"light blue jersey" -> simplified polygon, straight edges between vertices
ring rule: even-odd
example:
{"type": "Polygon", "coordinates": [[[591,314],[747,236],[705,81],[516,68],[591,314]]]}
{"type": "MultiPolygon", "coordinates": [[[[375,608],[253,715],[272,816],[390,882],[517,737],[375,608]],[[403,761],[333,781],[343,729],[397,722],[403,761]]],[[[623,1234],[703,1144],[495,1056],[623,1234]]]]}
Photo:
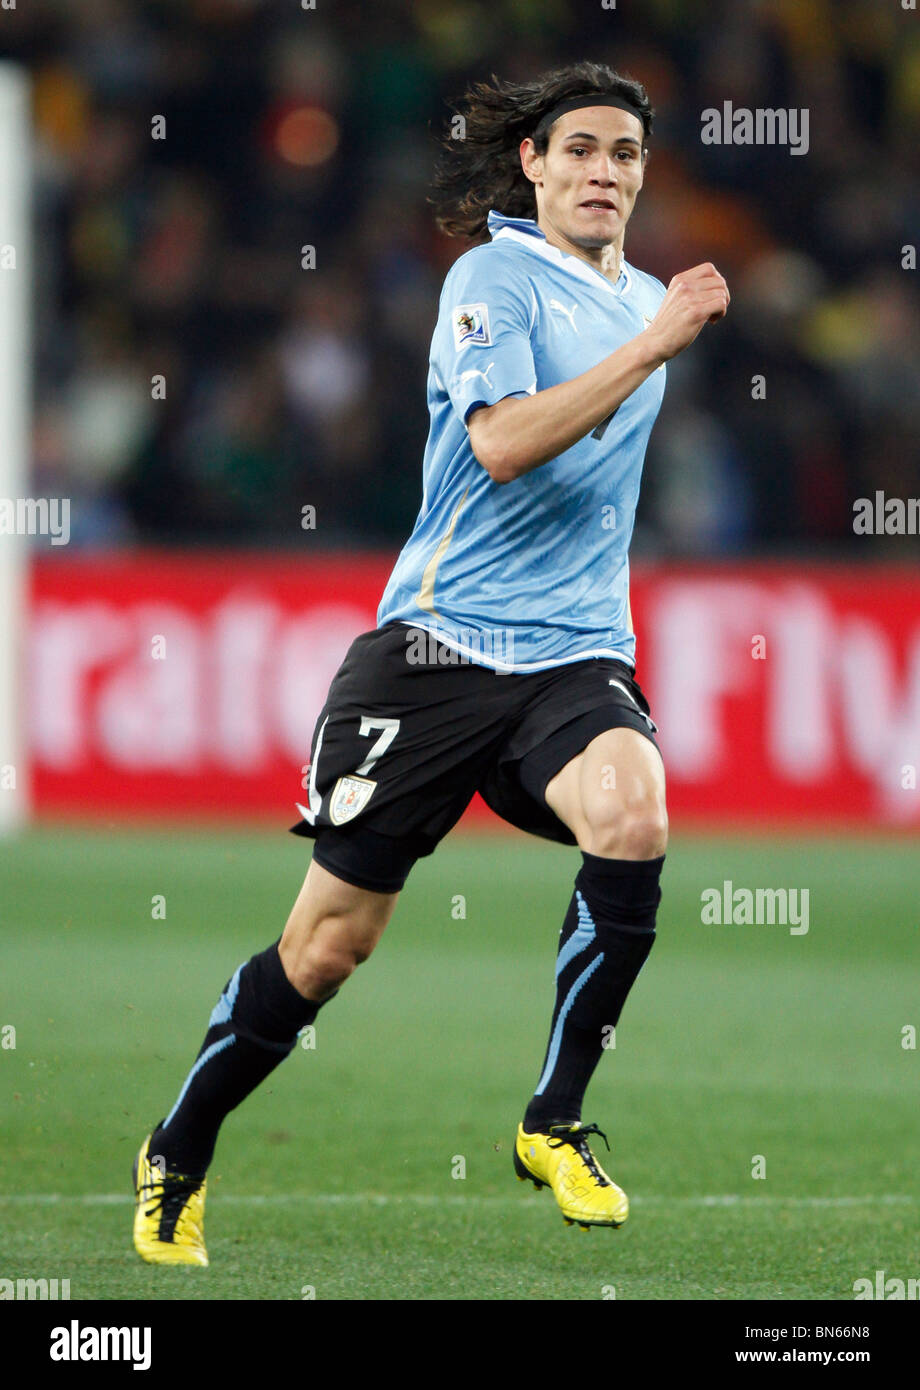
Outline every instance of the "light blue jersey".
{"type": "Polygon", "coordinates": [[[664,394],[665,368],[653,372],[604,423],[554,459],[506,484],[495,483],[473,453],[465,421],[476,404],[493,405],[509,395],[532,394],[581,375],[648,327],[666,291],[659,280],[625,263],[615,284],[583,260],[551,246],[534,220],[507,218],[493,211],[487,219],[492,241],[462,254],[446,275],[431,350],[427,389],[431,426],[424,457],[422,509],[387,584],[377,614],[378,627],[396,620],[429,630],[468,659],[500,670],[533,671],[593,657],[617,657],[634,665],[635,640],[630,616],[628,555],[646,446],[664,394]]]}

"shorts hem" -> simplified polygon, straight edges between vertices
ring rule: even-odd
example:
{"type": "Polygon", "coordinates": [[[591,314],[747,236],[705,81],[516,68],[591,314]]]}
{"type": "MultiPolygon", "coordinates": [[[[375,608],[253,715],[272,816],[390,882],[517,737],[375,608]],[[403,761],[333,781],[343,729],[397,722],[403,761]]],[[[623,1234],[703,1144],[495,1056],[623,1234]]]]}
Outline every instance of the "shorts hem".
{"type": "Polygon", "coordinates": [[[392,880],[388,883],[382,883],[378,881],[371,881],[366,877],[349,869],[345,869],[340,865],[323,861],[318,842],[314,842],[312,860],[317,863],[329,873],[340,880],[365,891],[380,893],[385,895],[401,891],[404,886],[405,880],[392,880]]]}
{"type": "Polygon", "coordinates": [[[540,760],[540,779],[538,783],[540,799],[545,802],[545,792],[549,782],[596,737],[605,732],[623,728],[630,729],[644,736],[658,748],[654,735],[640,715],[631,716],[627,713],[616,723],[611,723],[609,710],[598,709],[585,712],[559,729],[550,741],[526,756],[531,757],[546,750],[547,756],[540,760]]]}
{"type": "Polygon", "coordinates": [[[313,859],[329,873],[362,890],[385,894],[400,893],[417,859],[431,853],[435,847],[425,837],[417,835],[399,837],[387,835],[361,823],[341,832],[335,827],[323,827],[314,844],[313,859]]]}

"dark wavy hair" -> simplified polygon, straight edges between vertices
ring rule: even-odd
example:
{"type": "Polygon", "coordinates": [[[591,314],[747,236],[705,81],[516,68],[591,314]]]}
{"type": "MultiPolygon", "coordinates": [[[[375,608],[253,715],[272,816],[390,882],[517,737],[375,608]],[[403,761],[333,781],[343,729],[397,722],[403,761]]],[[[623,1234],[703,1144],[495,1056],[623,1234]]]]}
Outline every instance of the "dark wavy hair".
{"type": "Polygon", "coordinates": [[[559,103],[571,97],[593,94],[624,97],[637,107],[643,120],[644,142],[651,132],[654,113],[643,85],[603,64],[584,62],[547,72],[528,83],[505,82],[493,73],[491,81],[472,84],[459,102],[452,103],[466,124],[462,139],[447,134],[440,142],[441,153],[428,202],[434,207],[437,226],[449,236],[479,237],[486,229],[488,211],[493,208],[510,217],[536,218],[537,210],[534,187],[521,168],[519,148],[524,137],[534,137],[537,154],[544,154],[548,148],[552,127],[535,137],[539,120],[559,103]]]}

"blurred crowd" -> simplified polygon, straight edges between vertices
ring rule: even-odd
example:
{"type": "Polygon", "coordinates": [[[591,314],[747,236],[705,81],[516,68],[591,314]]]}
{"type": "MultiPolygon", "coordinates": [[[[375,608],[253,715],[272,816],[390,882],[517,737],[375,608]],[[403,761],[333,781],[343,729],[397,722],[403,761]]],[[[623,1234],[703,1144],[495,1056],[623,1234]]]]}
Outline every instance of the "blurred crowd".
{"type": "Polygon", "coordinates": [[[908,251],[920,236],[920,17],[890,0],[618,0],[266,0],[31,0],[0,12],[0,55],[26,63],[32,74],[36,132],[34,493],[72,498],[72,544],[207,543],[303,547],[302,508],[317,509],[309,544],[398,546],[410,529],[420,501],[428,350],[445,270],[468,247],[437,232],[425,198],[450,100],[491,72],[520,81],[579,58],[603,61],[644,81],[658,113],[644,189],[627,232],[626,258],[662,279],[703,260],[714,260],[733,290],[730,316],[669,367],[669,388],[649,451],[635,547],[649,556],[781,553],[903,555],[918,539],[854,537],[853,501],[861,495],[920,496],[920,294],[908,251]],[[726,101],[740,107],[809,110],[808,154],[777,147],[701,143],[701,113],[726,101]]]}

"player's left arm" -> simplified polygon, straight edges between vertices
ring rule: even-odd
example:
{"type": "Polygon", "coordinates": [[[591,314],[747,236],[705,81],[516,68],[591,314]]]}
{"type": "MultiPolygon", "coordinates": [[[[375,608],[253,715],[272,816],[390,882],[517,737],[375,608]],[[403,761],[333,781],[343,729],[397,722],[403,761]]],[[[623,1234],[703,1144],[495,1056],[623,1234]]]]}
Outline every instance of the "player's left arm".
{"type": "Polygon", "coordinates": [[[710,262],[674,276],[650,326],[593,367],[569,381],[543,389],[527,399],[504,399],[488,409],[477,409],[468,422],[471,444],[477,457],[496,482],[507,483],[558,456],[580,440],[621,405],[655,370],[694,341],[704,325],[726,315],[730,298],[726,281],[710,262]]]}

